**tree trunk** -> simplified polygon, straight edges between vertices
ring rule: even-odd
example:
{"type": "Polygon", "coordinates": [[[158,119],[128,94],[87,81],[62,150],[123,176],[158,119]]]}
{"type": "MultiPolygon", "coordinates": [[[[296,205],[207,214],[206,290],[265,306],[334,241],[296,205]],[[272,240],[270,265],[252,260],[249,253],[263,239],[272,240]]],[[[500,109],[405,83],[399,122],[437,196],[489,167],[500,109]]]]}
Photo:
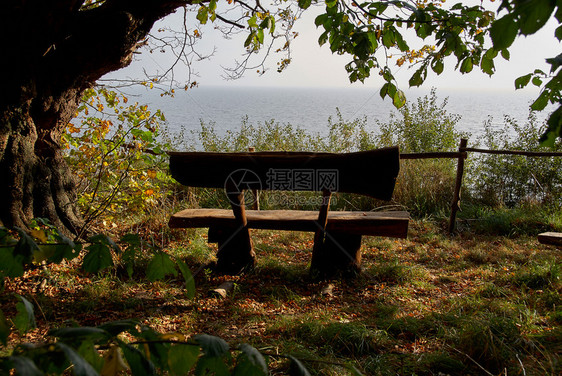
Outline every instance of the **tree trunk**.
{"type": "Polygon", "coordinates": [[[69,121],[74,117],[82,92],[93,85],[103,75],[128,65],[135,51],[148,34],[154,22],[172,12],[178,7],[190,3],[179,0],[106,0],[97,7],[83,9],[83,0],[69,0],[53,2],[34,0],[0,2],[0,12],[3,16],[0,25],[0,42],[5,52],[0,62],[0,70],[3,74],[0,95],[0,225],[24,227],[35,217],[47,218],[64,233],[77,233],[83,221],[75,206],[75,186],[72,174],[64,158],[60,139],[69,121]]]}
{"type": "MultiPolygon", "coordinates": [[[[73,176],[63,156],[59,141],[61,132],[60,127],[42,127],[37,125],[32,116],[27,105],[23,104],[19,107],[13,107],[3,110],[1,114],[2,127],[0,137],[0,175],[2,179],[0,186],[0,224],[10,227],[17,226],[25,229],[32,219],[38,217],[50,219],[51,223],[66,233],[72,232],[76,234],[81,224],[81,218],[75,207],[74,181],[73,176]]],[[[76,100],[73,107],[70,103],[66,106],[75,109],[76,100]]],[[[57,117],[65,119],[61,112],[57,117]]]]}

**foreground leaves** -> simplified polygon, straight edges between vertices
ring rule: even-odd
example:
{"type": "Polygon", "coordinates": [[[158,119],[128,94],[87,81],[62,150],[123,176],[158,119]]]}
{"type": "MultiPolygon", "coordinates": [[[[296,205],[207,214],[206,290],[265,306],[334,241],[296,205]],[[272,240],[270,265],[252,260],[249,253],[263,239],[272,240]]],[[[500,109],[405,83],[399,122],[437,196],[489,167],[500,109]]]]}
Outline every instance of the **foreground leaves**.
{"type": "MultiPolygon", "coordinates": [[[[238,350],[239,354],[234,362],[229,344],[221,338],[205,334],[195,335],[192,341],[179,341],[174,338],[183,337],[175,334],[161,334],[133,320],[122,320],[103,324],[97,327],[75,327],[58,329],[50,333],[57,342],[41,345],[18,345],[12,353],[17,355],[0,357],[0,370],[4,375],[14,371],[19,375],[42,376],[44,371],[54,375],[63,375],[70,367],[76,376],[116,376],[127,370],[134,376],[154,376],[168,372],[172,375],[184,375],[192,371],[195,375],[238,376],[266,376],[268,372],[267,362],[258,350],[247,344],[242,344],[238,350]],[[135,340],[125,342],[121,334],[126,334],[135,340]]],[[[297,371],[296,375],[310,375],[304,366],[295,357],[289,357],[297,371]]]]}

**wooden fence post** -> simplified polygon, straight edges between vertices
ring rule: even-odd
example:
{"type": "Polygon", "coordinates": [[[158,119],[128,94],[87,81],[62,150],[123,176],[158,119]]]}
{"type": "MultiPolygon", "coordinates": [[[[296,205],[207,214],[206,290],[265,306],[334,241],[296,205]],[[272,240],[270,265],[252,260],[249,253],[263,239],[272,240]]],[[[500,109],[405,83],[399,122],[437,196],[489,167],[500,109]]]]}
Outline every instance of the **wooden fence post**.
{"type": "Polygon", "coordinates": [[[453,233],[455,228],[456,214],[460,207],[460,199],[465,160],[467,157],[466,146],[467,148],[467,139],[462,138],[460,142],[459,149],[459,153],[462,153],[458,158],[457,172],[456,176],[456,180],[453,199],[451,205],[451,212],[448,229],[449,233],[453,233]]]}
{"type": "MultiPolygon", "coordinates": [[[[255,189],[253,189],[252,192],[253,197],[253,201],[251,207],[252,210],[259,210],[259,191],[255,189]]],[[[250,152],[255,152],[255,147],[249,147],[248,150],[250,152]]]]}

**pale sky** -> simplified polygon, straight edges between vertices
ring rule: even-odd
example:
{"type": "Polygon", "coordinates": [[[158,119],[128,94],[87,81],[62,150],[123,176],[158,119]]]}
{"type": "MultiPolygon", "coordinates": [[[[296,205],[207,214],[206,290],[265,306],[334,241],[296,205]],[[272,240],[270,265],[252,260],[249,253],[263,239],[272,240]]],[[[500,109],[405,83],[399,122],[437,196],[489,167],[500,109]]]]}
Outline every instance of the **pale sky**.
{"type": "MultiPolygon", "coordinates": [[[[372,76],[365,84],[357,83],[351,85],[344,67],[351,57],[332,54],[328,45],[319,46],[317,40],[322,31],[314,26],[315,10],[309,11],[297,23],[294,30],[299,32],[299,37],[295,39],[292,45],[292,63],[282,74],[276,71],[277,56],[273,55],[269,61],[269,70],[261,77],[255,71],[249,72],[243,78],[233,81],[227,81],[221,77],[224,73],[223,66],[233,66],[235,59],[240,59],[243,52],[244,37],[225,40],[208,24],[203,30],[204,34],[199,46],[203,53],[208,53],[216,47],[216,54],[208,60],[195,62],[193,68],[199,75],[196,79],[201,87],[212,86],[251,86],[326,87],[359,87],[378,88],[384,83],[374,70],[372,76]]],[[[518,37],[511,49],[511,61],[505,61],[500,57],[496,59],[496,72],[491,78],[476,68],[469,74],[463,75],[452,69],[456,62],[456,58],[450,57],[445,71],[439,77],[430,71],[423,87],[436,87],[440,89],[479,90],[514,90],[514,80],[518,77],[539,68],[545,71],[550,67],[543,60],[561,53],[558,41],[554,38],[555,22],[551,22],[536,34],[528,37],[518,37]]],[[[143,68],[150,72],[155,70],[164,71],[171,60],[170,54],[144,53],[127,68],[112,74],[113,78],[131,77],[135,78],[142,77],[143,68]]],[[[408,89],[408,79],[414,71],[404,66],[399,70],[395,66],[395,75],[399,81],[399,88],[408,89]]],[[[164,25],[177,25],[181,20],[181,14],[176,14],[160,22],[156,27],[164,25]]],[[[413,43],[409,43],[411,48],[422,47],[413,43]]],[[[498,7],[496,2],[491,9],[498,7]]]]}

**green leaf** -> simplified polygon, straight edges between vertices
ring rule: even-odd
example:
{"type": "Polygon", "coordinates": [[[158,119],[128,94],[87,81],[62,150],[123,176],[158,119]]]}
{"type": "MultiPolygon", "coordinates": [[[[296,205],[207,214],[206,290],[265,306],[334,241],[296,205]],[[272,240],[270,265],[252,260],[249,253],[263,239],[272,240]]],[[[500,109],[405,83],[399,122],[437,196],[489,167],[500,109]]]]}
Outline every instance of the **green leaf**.
{"type": "Polygon", "coordinates": [[[529,74],[519,77],[515,80],[515,88],[518,89],[524,88],[529,83],[532,76],[532,75],[530,72],[529,74]]]}
{"type": "Polygon", "coordinates": [[[543,135],[541,136],[540,140],[541,146],[549,147],[553,147],[557,138],[562,138],[562,106],[559,107],[552,113],[547,122],[547,128],[543,135]]]}
{"type": "Polygon", "coordinates": [[[53,255],[49,257],[49,261],[56,263],[60,263],[63,259],[71,260],[78,256],[81,250],[82,246],[73,242],[72,240],[64,236],[59,234],[57,237],[59,244],[57,244],[55,249],[53,255]]]}
{"type": "Polygon", "coordinates": [[[323,33],[322,33],[319,38],[318,40],[319,46],[322,46],[328,41],[329,37],[329,32],[327,31],[323,33]]]}
{"type": "Polygon", "coordinates": [[[507,49],[503,49],[502,51],[501,49],[501,54],[504,59],[505,60],[509,61],[510,59],[510,53],[507,49]]]}
{"type": "Polygon", "coordinates": [[[195,296],[196,291],[195,282],[192,274],[188,266],[183,261],[179,260],[176,262],[185,281],[186,295],[189,299],[193,299],[195,296]]]}
{"type": "Polygon", "coordinates": [[[120,248],[111,238],[106,235],[102,234],[98,234],[93,236],[88,239],[90,243],[99,243],[107,245],[117,252],[119,252],[120,248]]]}
{"type": "Polygon", "coordinates": [[[434,59],[431,64],[431,67],[434,72],[439,75],[440,74],[442,73],[444,68],[444,64],[442,59],[434,59]]]}
{"type": "Polygon", "coordinates": [[[228,354],[229,349],[229,345],[221,338],[205,334],[200,334],[195,336],[194,335],[194,340],[200,345],[202,350],[206,356],[211,357],[222,357],[228,354]]]}
{"type": "Polygon", "coordinates": [[[289,356],[290,362],[289,375],[292,376],[311,376],[309,372],[300,361],[292,356],[289,356]]]}
{"type": "Polygon", "coordinates": [[[393,31],[391,30],[387,30],[383,31],[382,41],[384,46],[388,48],[392,47],[395,43],[395,36],[393,31]]]}
{"type": "Polygon", "coordinates": [[[99,376],[98,372],[81,356],[73,349],[65,344],[61,342],[57,342],[56,346],[62,351],[73,366],[73,371],[74,375],[79,376],[99,376]]]}
{"type": "Polygon", "coordinates": [[[49,334],[65,342],[70,342],[74,340],[82,341],[89,340],[95,342],[109,337],[110,336],[108,332],[102,329],[94,327],[71,327],[67,328],[63,328],[54,330],[49,332],[49,334]]]}
{"type": "Polygon", "coordinates": [[[551,65],[551,69],[550,72],[553,73],[561,66],[562,66],[562,54],[560,54],[553,58],[546,59],[547,63],[551,65]]]}
{"type": "Polygon", "coordinates": [[[206,24],[206,23],[208,19],[208,8],[204,5],[199,8],[196,18],[197,18],[201,24],[206,24]]]}
{"type": "Polygon", "coordinates": [[[491,59],[484,57],[483,57],[480,64],[481,68],[482,71],[490,76],[494,74],[495,70],[495,68],[494,61],[491,59]]]}
{"type": "Polygon", "coordinates": [[[409,83],[410,87],[414,87],[421,86],[423,83],[426,77],[427,73],[427,69],[426,65],[424,65],[418,69],[412,76],[409,81],[409,83]]]}
{"type": "Polygon", "coordinates": [[[393,97],[393,103],[396,108],[400,108],[403,107],[406,102],[406,98],[404,92],[400,90],[396,90],[396,92],[393,97]]]}
{"type": "Polygon", "coordinates": [[[318,27],[324,24],[324,22],[326,22],[328,18],[328,15],[326,14],[321,14],[315,18],[315,23],[316,27],[318,27]]]}
{"type": "Polygon", "coordinates": [[[399,49],[403,52],[409,51],[410,48],[399,32],[396,32],[394,36],[395,36],[396,43],[399,49]]]}
{"type": "Polygon", "coordinates": [[[233,375],[246,376],[244,375],[267,376],[268,374],[268,370],[266,362],[262,355],[258,350],[251,346],[247,344],[242,344],[239,348],[241,353],[238,359],[237,365],[234,371],[233,375]]]}
{"type": "Polygon", "coordinates": [[[555,33],[556,38],[560,41],[562,41],[562,26],[560,26],[556,28],[555,33]]]}
{"type": "Polygon", "coordinates": [[[249,47],[254,39],[255,35],[255,31],[252,31],[248,36],[244,43],[244,47],[249,47]]]}
{"type": "Polygon", "coordinates": [[[536,77],[533,77],[532,81],[533,85],[534,85],[538,87],[540,87],[541,86],[543,82],[540,78],[535,76],[536,77]]]}
{"type": "Polygon", "coordinates": [[[155,367],[160,368],[167,367],[168,363],[168,354],[171,344],[164,342],[160,342],[162,335],[151,328],[145,326],[142,327],[140,332],[137,336],[147,342],[147,344],[143,345],[143,351],[146,357],[151,360],[155,367]]]}
{"type": "Polygon", "coordinates": [[[381,98],[384,99],[388,94],[389,87],[391,84],[387,82],[381,88],[379,93],[381,98]]]}
{"type": "Polygon", "coordinates": [[[32,257],[34,253],[39,251],[39,248],[35,241],[26,232],[16,226],[15,229],[19,232],[20,238],[14,249],[13,253],[15,257],[18,256],[23,256],[23,263],[31,262],[32,257]]]}
{"type": "Polygon", "coordinates": [[[19,332],[22,334],[26,333],[27,331],[36,327],[33,304],[26,299],[22,296],[18,296],[20,302],[16,304],[17,313],[14,319],[14,323],[19,332]]]}
{"type": "Polygon", "coordinates": [[[13,255],[14,248],[6,248],[2,247],[0,250],[0,271],[2,276],[9,277],[16,277],[23,276],[24,272],[23,260],[23,256],[20,255],[16,257],[13,255]]]}
{"type": "Polygon", "coordinates": [[[163,279],[166,276],[171,274],[172,275],[177,276],[177,271],[174,263],[171,259],[170,256],[163,252],[157,252],[153,257],[149,264],[147,268],[146,275],[148,280],[153,282],[154,281],[163,279]]]}
{"type": "Polygon", "coordinates": [[[129,332],[133,334],[138,333],[136,328],[139,324],[138,320],[129,319],[125,320],[119,320],[106,323],[99,325],[98,328],[107,332],[112,336],[116,336],[123,332],[129,332]]]}
{"type": "Polygon", "coordinates": [[[250,18],[249,18],[247,22],[249,27],[254,28],[258,28],[257,19],[256,15],[254,15],[250,18]]]}
{"type": "Polygon", "coordinates": [[[462,63],[461,62],[460,72],[463,73],[467,73],[471,72],[473,68],[473,64],[472,57],[466,57],[468,58],[464,59],[462,63]]]}
{"type": "Polygon", "coordinates": [[[109,349],[105,351],[103,358],[103,365],[101,371],[101,376],[116,376],[125,371],[129,369],[123,360],[119,347],[113,344],[111,344],[109,349]]]}
{"type": "Polygon", "coordinates": [[[79,348],[77,350],[78,354],[84,358],[98,373],[103,369],[104,365],[104,358],[101,357],[97,350],[95,345],[92,341],[88,340],[83,340],[80,344],[79,348]]]}
{"type": "Polygon", "coordinates": [[[97,273],[102,270],[113,265],[113,261],[111,253],[109,248],[106,244],[100,243],[95,243],[90,245],[86,248],[88,251],[84,258],[82,267],[86,272],[93,273],[97,273]]]}
{"type": "Polygon", "coordinates": [[[493,22],[490,28],[490,35],[493,43],[494,49],[498,50],[502,50],[507,48],[511,46],[516,37],[517,33],[519,29],[514,17],[511,13],[493,22]]]}
{"type": "Polygon", "coordinates": [[[8,358],[12,363],[14,368],[17,376],[43,376],[43,374],[31,359],[21,356],[11,356],[8,358]]]}
{"type": "Polygon", "coordinates": [[[231,376],[228,368],[224,361],[220,358],[216,357],[210,357],[204,356],[199,359],[196,366],[195,373],[196,376],[205,376],[209,375],[218,376],[231,376]]]}
{"type": "Polygon", "coordinates": [[[312,0],[298,0],[298,4],[301,9],[305,9],[309,8],[312,3],[312,0]]]}
{"type": "Polygon", "coordinates": [[[184,375],[188,373],[197,361],[199,356],[200,350],[198,346],[180,344],[176,344],[171,346],[169,350],[168,357],[168,364],[171,371],[173,375],[184,375]]]}
{"type": "Polygon", "coordinates": [[[520,2],[516,11],[519,15],[519,25],[522,35],[528,35],[533,34],[545,25],[549,19],[556,5],[556,1],[552,0],[534,0],[532,1],[520,2]]]}
{"type": "Polygon", "coordinates": [[[120,342],[120,347],[130,368],[131,372],[133,376],[156,376],[156,370],[153,363],[144,356],[144,354],[137,349],[130,345],[120,342]]]}
{"type": "Polygon", "coordinates": [[[1,342],[5,345],[7,344],[7,340],[10,333],[10,326],[1,309],[0,310],[0,342],[1,342]]]}
{"type": "Polygon", "coordinates": [[[536,111],[540,111],[544,109],[547,106],[550,95],[550,92],[546,90],[543,90],[539,96],[534,102],[531,106],[531,109],[536,111]]]}

